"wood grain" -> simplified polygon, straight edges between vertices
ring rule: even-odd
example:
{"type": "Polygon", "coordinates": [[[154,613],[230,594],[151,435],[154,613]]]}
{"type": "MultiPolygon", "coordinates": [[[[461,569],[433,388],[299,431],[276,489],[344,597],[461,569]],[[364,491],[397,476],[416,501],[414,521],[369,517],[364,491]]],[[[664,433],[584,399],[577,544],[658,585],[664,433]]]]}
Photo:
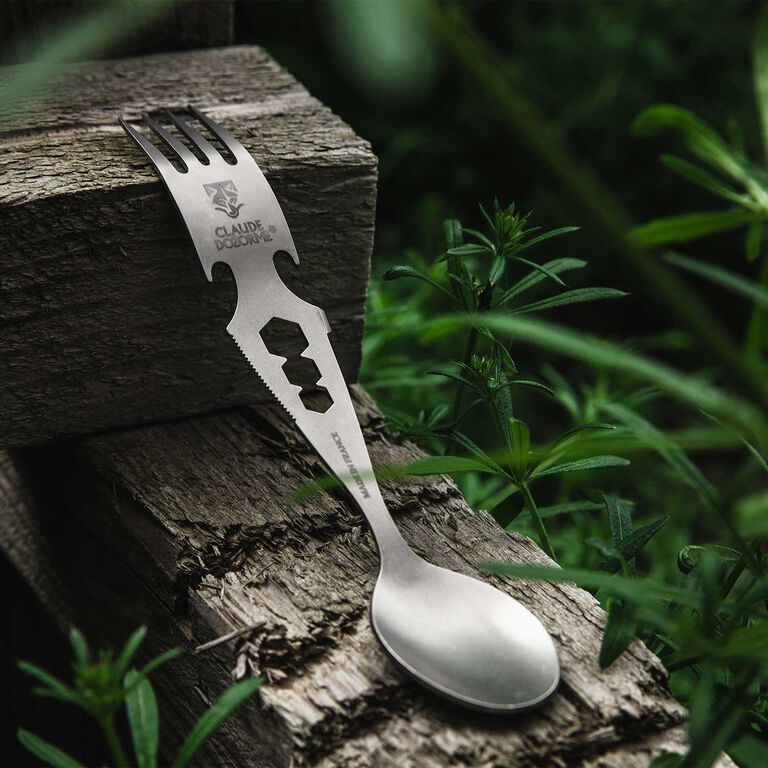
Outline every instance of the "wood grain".
{"type": "Polygon", "coordinates": [[[117,426],[170,418],[263,399],[267,395],[225,331],[235,303],[235,288],[225,267],[209,285],[175,209],[144,158],[116,123],[118,115],[131,119],[160,108],[183,109],[191,102],[232,131],[256,157],[282,204],[302,261],[300,268],[282,265],[285,281],[304,298],[323,307],[334,330],[331,338],[347,379],[354,382],[358,371],[375,211],[376,161],[367,143],[315,99],[260,48],[245,46],[73,65],[63,70],[57,83],[43,93],[31,92],[19,111],[3,113],[3,91],[19,67],[0,69],[0,248],[3,254],[0,294],[0,446],[23,445],[117,426]]]}
{"type": "MultiPolygon", "coordinates": [[[[481,575],[532,608],[554,637],[561,657],[564,682],[549,704],[533,713],[511,718],[483,716],[444,704],[401,675],[380,648],[369,627],[368,604],[378,565],[374,544],[358,513],[342,499],[322,494],[299,506],[294,492],[320,470],[320,463],[277,407],[256,406],[91,437],[74,444],[25,451],[27,478],[42,487],[40,515],[49,549],[34,568],[64,593],[65,612],[102,642],[115,644],[140,622],[148,623],[154,652],[178,643],[189,649],[234,632],[237,637],[169,666],[158,678],[164,729],[163,750],[169,755],[191,723],[232,678],[263,674],[265,687],[214,739],[200,763],[221,766],[348,768],[442,768],[446,766],[588,768],[644,768],[655,753],[684,750],[683,710],[669,695],[662,663],[637,641],[608,671],[598,669],[597,658],[605,616],[592,596],[571,585],[526,583],[481,575]],[[61,489],[69,486],[67,512],[61,509],[61,489]]],[[[448,478],[432,478],[384,488],[385,498],[407,540],[434,563],[476,576],[479,561],[550,562],[530,539],[505,533],[488,515],[472,513],[448,478]]],[[[376,466],[404,462],[420,455],[415,446],[392,439],[371,400],[356,387],[356,404],[376,466]]],[[[9,517],[0,498],[0,534],[9,517]]],[[[16,561],[28,562],[16,545],[16,561]]]]}

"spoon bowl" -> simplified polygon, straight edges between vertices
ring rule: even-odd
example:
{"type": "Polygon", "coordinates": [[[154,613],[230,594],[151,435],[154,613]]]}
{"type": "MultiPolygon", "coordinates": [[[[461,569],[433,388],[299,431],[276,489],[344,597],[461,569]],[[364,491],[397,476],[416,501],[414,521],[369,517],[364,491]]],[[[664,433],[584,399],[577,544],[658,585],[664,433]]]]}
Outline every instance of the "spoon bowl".
{"type": "Polygon", "coordinates": [[[382,567],[374,592],[371,605],[372,624],[380,641],[392,657],[404,670],[437,693],[476,709],[500,713],[526,710],[539,704],[553,693],[559,683],[559,663],[554,643],[538,619],[518,601],[488,584],[467,576],[432,565],[408,550],[403,550],[404,556],[395,564],[382,567]]]}

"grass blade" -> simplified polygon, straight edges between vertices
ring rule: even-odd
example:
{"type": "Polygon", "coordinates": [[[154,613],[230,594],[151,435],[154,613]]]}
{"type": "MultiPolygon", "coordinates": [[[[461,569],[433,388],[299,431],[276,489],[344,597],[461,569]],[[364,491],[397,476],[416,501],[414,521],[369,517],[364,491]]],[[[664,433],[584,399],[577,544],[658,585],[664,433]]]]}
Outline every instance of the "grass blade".
{"type": "Polygon", "coordinates": [[[524,341],[605,368],[619,370],[625,375],[653,384],[677,399],[696,407],[716,414],[726,422],[739,425],[746,434],[754,435],[759,440],[768,433],[765,420],[760,411],[745,401],[699,379],[614,344],[546,321],[489,312],[480,316],[447,317],[437,318],[428,325],[433,332],[452,329],[462,325],[479,325],[514,336],[517,341],[524,341]]]}
{"type": "Polygon", "coordinates": [[[525,565],[500,562],[486,562],[479,565],[486,572],[513,578],[560,583],[573,583],[592,590],[600,589],[611,595],[623,598],[639,606],[648,601],[666,601],[683,605],[694,606],[698,604],[698,596],[686,588],[672,587],[650,579],[626,579],[604,572],[575,568],[563,568],[552,566],[525,565]]]}
{"type": "Polygon", "coordinates": [[[183,744],[174,763],[174,768],[184,768],[194,756],[202,744],[210,737],[226,718],[232,714],[244,701],[258,690],[261,685],[261,678],[251,678],[236,684],[229,689],[218,698],[211,707],[198,721],[183,744]]]}

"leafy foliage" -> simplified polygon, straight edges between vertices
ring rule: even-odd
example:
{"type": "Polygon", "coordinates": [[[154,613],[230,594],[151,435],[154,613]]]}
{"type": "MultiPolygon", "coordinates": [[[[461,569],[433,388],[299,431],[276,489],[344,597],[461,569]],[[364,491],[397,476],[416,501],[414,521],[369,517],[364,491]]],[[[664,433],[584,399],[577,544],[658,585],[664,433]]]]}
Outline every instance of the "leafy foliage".
{"type": "MultiPolygon", "coordinates": [[[[684,334],[616,342],[539,318],[539,313],[622,295],[618,290],[565,285],[586,268],[585,260],[567,256],[536,259],[538,251],[574,228],[539,231],[514,206],[481,210],[485,228],[472,230],[451,219],[445,223],[446,249],[433,263],[412,251],[413,266],[398,265],[384,274],[385,280],[418,279],[422,286],[390,306],[382,288],[374,291],[366,350],[369,370],[388,370],[390,391],[406,395],[387,410],[395,427],[437,454],[407,471],[453,473],[473,506],[489,510],[502,527],[535,534],[546,552],[563,566],[546,568],[498,563],[484,564],[492,572],[512,577],[574,582],[594,592],[608,613],[598,663],[609,667],[638,637],[668,666],[675,695],[690,708],[689,747],[684,755],[661,755],[653,764],[687,768],[712,765],[722,750],[730,750],[743,765],[756,768],[768,762],[768,624],[765,619],[768,596],[768,493],[768,404],[763,396],[768,307],[768,258],[763,249],[763,227],[768,214],[768,175],[736,139],[727,139],[689,111],[665,104],[644,111],[634,124],[638,135],[674,131],[694,160],[664,154],[663,166],[729,205],[723,210],[682,213],[649,222],[630,232],[629,243],[713,289],[739,298],[751,307],[739,359],[757,361],[752,380],[723,384],[723,355],[692,368],[692,341],[684,334]],[[675,244],[681,249],[744,229],[745,257],[740,271],[678,251],[651,252],[675,244]],[[681,436],[706,427],[711,440],[731,446],[719,466],[686,450],[681,436]],[[523,344],[572,361],[567,374],[559,373],[548,361],[522,373],[523,344]],[[387,357],[396,338],[413,344],[412,354],[387,357]],[[563,430],[550,406],[570,421],[563,430]],[[439,378],[432,386],[424,382],[424,371],[439,378]],[[675,352],[672,360],[660,360],[655,352],[675,352]]],[[[768,22],[763,18],[757,38],[755,79],[763,128],[767,123],[768,22]]],[[[692,442],[693,451],[708,451],[708,443],[692,442]]],[[[612,304],[588,304],[610,313],[612,304]]]]}
{"type": "MultiPolygon", "coordinates": [[[[84,636],[74,627],[69,634],[74,657],[73,668],[73,684],[69,686],[39,667],[28,662],[19,662],[19,668],[40,683],[32,690],[35,695],[58,700],[82,708],[98,723],[115,766],[124,767],[134,765],[140,768],[158,768],[159,714],[154,690],[148,675],[160,666],[177,657],[181,651],[172,649],[156,657],[138,670],[131,665],[146,634],[146,629],[142,627],[134,631],[117,657],[108,650],[93,657],[84,636]],[[133,748],[133,760],[128,756],[118,734],[116,723],[124,708],[133,748]]],[[[173,768],[186,767],[202,745],[234,710],[260,687],[261,679],[253,678],[238,683],[225,692],[198,721],[181,747],[173,768]]],[[[35,734],[19,729],[18,740],[41,761],[56,768],[74,768],[81,765],[77,760],[35,734]]]]}
{"type": "MultiPolygon", "coordinates": [[[[492,514],[508,527],[522,511],[527,512],[544,549],[551,557],[555,555],[544,520],[540,513],[531,487],[543,478],[573,472],[625,466],[630,462],[617,456],[598,455],[571,461],[560,461],[586,430],[612,430],[611,425],[599,423],[575,424],[553,440],[547,448],[533,454],[529,425],[515,413],[513,390],[523,387],[555,398],[554,391],[541,381],[520,377],[507,345],[485,324],[470,323],[464,332],[464,356],[448,366],[426,371],[451,383],[453,391],[452,404],[421,415],[414,421],[396,419],[400,429],[412,437],[442,448],[444,455],[419,462],[409,469],[423,475],[425,466],[436,472],[479,471],[493,475],[503,491],[493,505],[492,514]],[[484,408],[492,421],[499,450],[492,451],[476,443],[461,427],[476,408],[484,408]],[[447,454],[448,449],[463,449],[469,456],[447,454]],[[522,498],[522,507],[513,504],[513,493],[522,498]]],[[[561,275],[571,270],[584,268],[586,262],[575,259],[557,259],[542,263],[529,257],[529,249],[576,230],[573,226],[544,231],[529,225],[531,214],[523,215],[512,205],[503,208],[496,199],[490,212],[480,208],[486,227],[485,231],[467,228],[455,220],[445,221],[446,250],[435,265],[425,270],[403,265],[390,268],[383,279],[416,278],[438,292],[457,317],[474,317],[504,311],[504,316],[537,312],[590,301],[623,297],[623,292],[608,288],[586,288],[568,289],[561,275]],[[556,287],[556,294],[530,301],[527,295],[540,284],[556,287]]]]}

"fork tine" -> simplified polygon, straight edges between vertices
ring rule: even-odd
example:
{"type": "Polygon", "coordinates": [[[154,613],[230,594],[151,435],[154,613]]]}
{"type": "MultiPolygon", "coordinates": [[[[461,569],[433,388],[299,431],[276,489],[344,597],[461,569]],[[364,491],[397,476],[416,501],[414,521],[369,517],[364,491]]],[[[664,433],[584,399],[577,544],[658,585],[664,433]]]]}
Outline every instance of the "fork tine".
{"type": "Polygon", "coordinates": [[[242,144],[227,130],[196,109],[193,105],[188,105],[187,109],[198,120],[208,128],[227,148],[238,161],[250,156],[242,144]]]}
{"type": "Polygon", "coordinates": [[[183,134],[212,162],[221,157],[218,151],[194,128],[187,122],[168,111],[168,116],[183,134]]]}
{"type": "Polygon", "coordinates": [[[177,172],[173,165],[154,144],[142,136],[140,132],[121,118],[119,118],[119,122],[125,131],[144,152],[160,174],[165,177],[172,172],[177,172]]]}
{"type": "Polygon", "coordinates": [[[151,117],[146,113],[142,113],[142,117],[147,125],[153,132],[157,136],[174,152],[178,155],[180,159],[189,171],[190,164],[198,162],[197,158],[188,148],[184,143],[179,140],[169,132],[156,120],[151,117]]]}

